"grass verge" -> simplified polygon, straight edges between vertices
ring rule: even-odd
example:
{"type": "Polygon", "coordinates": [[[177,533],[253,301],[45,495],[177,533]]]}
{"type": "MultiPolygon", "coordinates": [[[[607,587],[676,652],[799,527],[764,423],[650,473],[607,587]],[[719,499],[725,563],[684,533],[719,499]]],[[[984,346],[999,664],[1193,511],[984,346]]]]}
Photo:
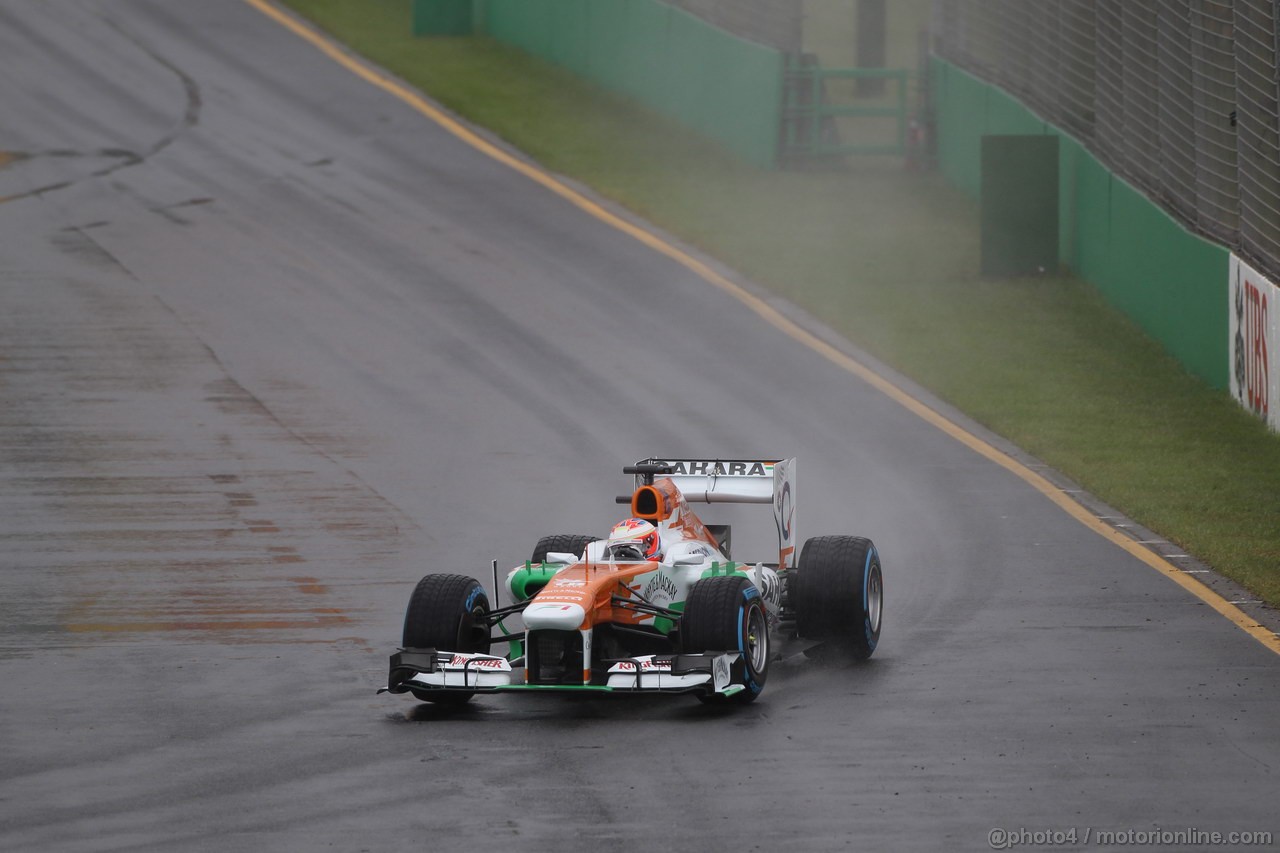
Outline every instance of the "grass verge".
{"type": "Polygon", "coordinates": [[[475,123],[487,127],[552,170],[578,179],[796,303],[984,424],[1077,481],[1092,493],[1173,541],[1274,605],[1280,604],[1280,439],[1229,399],[1194,378],[1085,282],[1068,277],[993,281],[978,277],[976,207],[935,175],[906,172],[897,160],[866,159],[841,172],[769,172],[748,167],[694,134],[625,98],[602,91],[567,72],[484,38],[413,38],[407,0],[286,0],[295,9],[358,51],[475,123]]]}

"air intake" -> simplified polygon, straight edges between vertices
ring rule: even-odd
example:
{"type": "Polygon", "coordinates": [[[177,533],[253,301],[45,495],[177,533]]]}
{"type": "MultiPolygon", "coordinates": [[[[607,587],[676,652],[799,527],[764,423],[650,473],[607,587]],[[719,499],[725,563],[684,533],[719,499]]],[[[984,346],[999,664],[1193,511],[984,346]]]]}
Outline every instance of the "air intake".
{"type": "Polygon", "coordinates": [[[656,521],[660,518],[660,509],[662,502],[658,490],[651,486],[641,486],[634,494],[632,500],[632,514],[638,517],[656,521]]]}

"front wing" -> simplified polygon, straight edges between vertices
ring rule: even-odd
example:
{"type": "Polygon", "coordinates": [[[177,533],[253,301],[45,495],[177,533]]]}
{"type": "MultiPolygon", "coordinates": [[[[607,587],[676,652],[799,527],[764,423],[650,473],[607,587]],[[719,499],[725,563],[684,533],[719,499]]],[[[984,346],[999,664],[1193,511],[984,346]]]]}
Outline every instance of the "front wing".
{"type": "Polygon", "coordinates": [[[524,670],[514,667],[503,657],[483,654],[408,648],[391,655],[388,685],[377,692],[454,691],[471,693],[522,692],[585,692],[631,694],[686,694],[731,696],[745,689],[745,685],[735,681],[740,652],[709,652],[698,654],[650,655],[610,662],[605,684],[529,684],[524,682],[524,670]]]}

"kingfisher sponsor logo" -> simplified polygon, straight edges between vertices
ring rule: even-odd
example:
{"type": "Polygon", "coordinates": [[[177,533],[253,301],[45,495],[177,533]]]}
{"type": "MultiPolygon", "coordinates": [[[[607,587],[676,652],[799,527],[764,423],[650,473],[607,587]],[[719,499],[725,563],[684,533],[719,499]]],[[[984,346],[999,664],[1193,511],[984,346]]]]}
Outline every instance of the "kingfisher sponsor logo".
{"type": "Polygon", "coordinates": [[[507,663],[501,659],[491,658],[476,658],[465,655],[455,654],[452,658],[449,665],[456,667],[463,667],[487,669],[504,669],[507,663]]]}

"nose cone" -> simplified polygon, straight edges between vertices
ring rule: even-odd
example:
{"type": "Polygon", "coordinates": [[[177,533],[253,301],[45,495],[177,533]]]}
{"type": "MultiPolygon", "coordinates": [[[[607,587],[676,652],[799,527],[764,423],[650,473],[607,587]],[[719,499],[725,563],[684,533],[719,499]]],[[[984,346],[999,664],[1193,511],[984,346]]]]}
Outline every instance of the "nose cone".
{"type": "Polygon", "coordinates": [[[535,602],[528,606],[522,614],[526,628],[530,630],[577,630],[582,624],[585,618],[585,610],[580,604],[549,602],[543,603],[535,602]]]}

